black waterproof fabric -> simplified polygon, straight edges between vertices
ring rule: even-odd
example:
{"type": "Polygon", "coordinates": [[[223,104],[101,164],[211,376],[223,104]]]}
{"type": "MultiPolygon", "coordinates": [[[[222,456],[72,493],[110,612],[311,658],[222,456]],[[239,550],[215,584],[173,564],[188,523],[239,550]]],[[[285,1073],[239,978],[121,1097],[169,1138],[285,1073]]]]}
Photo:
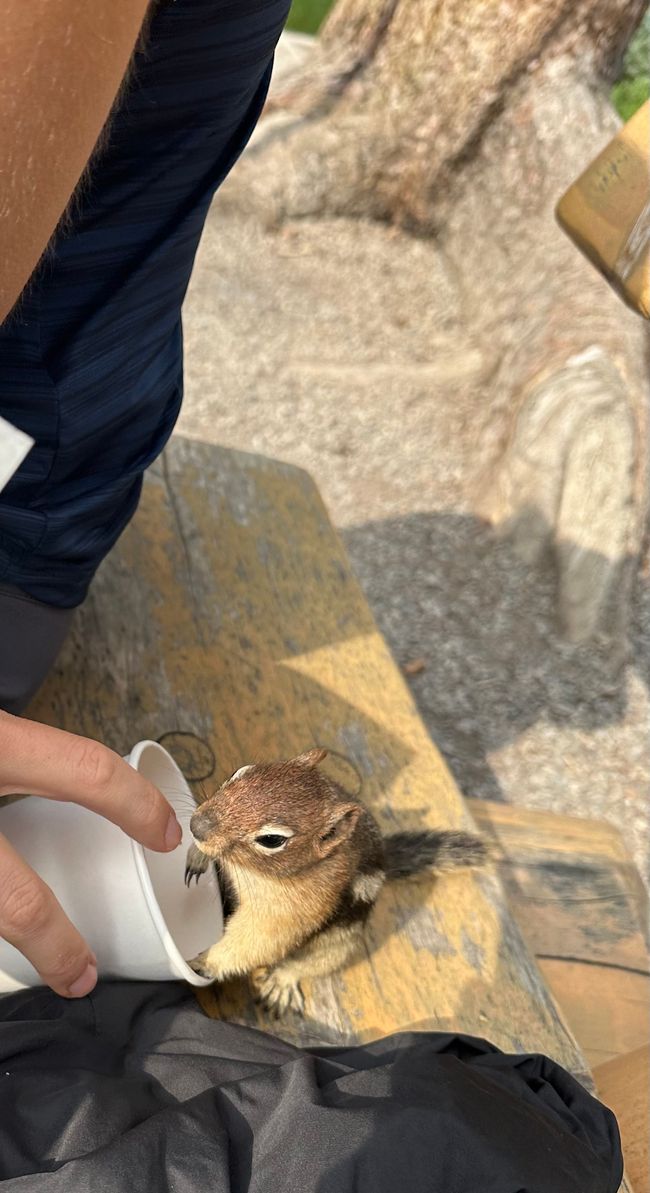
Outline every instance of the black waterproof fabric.
{"type": "Polygon", "coordinates": [[[426,1193],[617,1193],[623,1171],[615,1118],[562,1069],[542,1056],[506,1056],[481,1039],[441,1034],[401,1035],[355,1049],[301,1051],[263,1033],[205,1018],[190,991],[180,984],[105,983],[88,999],[66,1003],[42,988],[0,999],[0,1177],[8,1190],[77,1193],[244,1193],[426,1193]]]}

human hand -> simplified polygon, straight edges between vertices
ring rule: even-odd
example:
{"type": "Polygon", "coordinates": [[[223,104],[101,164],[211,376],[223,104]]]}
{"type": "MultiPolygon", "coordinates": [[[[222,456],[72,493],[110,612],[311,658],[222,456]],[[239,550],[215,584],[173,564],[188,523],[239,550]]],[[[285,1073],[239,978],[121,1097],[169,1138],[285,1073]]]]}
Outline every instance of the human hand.
{"type": "MultiPolygon", "coordinates": [[[[104,745],[51,727],[0,712],[0,831],[2,827],[2,796],[28,794],[81,805],[105,817],[147,848],[166,853],[179,846],[182,831],[173,811],[158,789],[104,745]]],[[[0,833],[0,935],[26,956],[48,986],[63,997],[76,998],[89,994],[97,982],[97,961],[92,951],[62,910],[53,893],[0,833]]]]}

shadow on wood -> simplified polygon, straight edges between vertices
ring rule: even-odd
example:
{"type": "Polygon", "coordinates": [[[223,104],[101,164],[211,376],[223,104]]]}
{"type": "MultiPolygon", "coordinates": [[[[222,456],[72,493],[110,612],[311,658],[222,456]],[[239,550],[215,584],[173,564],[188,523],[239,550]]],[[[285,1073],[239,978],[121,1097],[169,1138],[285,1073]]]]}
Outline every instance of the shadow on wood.
{"type": "Polygon", "coordinates": [[[485,838],[498,842],[503,854],[499,869],[514,915],[548,985],[557,1000],[591,1066],[600,1065],[645,1044],[650,1037],[650,962],[647,928],[647,894],[619,832],[609,823],[523,809],[474,799],[469,806],[485,838]]]}

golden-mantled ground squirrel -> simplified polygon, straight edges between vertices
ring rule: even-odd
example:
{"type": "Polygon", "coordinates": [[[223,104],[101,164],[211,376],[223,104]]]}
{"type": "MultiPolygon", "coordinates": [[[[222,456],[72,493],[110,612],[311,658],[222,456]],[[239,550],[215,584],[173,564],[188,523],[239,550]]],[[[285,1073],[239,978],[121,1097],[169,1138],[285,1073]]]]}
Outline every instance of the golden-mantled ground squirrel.
{"type": "Polygon", "coordinates": [[[185,882],[197,881],[213,862],[223,897],[225,926],[223,938],[189,963],[198,973],[218,980],[248,974],[258,999],[274,1014],[303,1010],[302,980],[331,974],[346,965],[361,950],[364,926],[383,885],[388,881],[484,863],[488,850],[482,841],[468,833],[451,831],[400,832],[383,838],[371,813],[317,768],[328,752],[317,748],[288,761],[242,767],[192,815],[191,830],[196,843],[189,848],[185,882]]]}

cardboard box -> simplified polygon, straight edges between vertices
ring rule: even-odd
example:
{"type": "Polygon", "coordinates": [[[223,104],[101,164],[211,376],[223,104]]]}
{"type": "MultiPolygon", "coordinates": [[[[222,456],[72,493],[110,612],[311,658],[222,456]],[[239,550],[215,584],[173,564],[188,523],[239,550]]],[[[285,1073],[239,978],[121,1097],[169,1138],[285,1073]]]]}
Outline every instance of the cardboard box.
{"type": "Polygon", "coordinates": [[[611,284],[627,304],[646,318],[650,320],[650,100],[642,106],[561,198],[556,209],[556,217],[561,227],[611,284]]]}

